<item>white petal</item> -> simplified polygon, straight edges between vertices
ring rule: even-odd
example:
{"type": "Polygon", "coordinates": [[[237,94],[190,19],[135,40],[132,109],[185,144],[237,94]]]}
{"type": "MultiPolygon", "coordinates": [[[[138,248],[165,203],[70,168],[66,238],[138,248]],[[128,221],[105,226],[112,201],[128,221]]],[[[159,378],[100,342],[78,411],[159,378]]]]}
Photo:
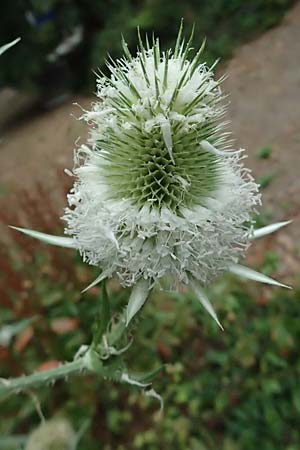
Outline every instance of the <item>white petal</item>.
{"type": "Polygon", "coordinates": [[[0,55],[1,55],[11,47],[18,43],[21,39],[20,37],[11,42],[7,44],[0,47],[0,55]]]}
{"type": "Polygon", "coordinates": [[[268,284],[283,287],[290,289],[292,289],[292,288],[277,281],[265,275],[247,267],[237,264],[231,264],[228,268],[229,272],[245,278],[248,279],[268,284]]]}
{"type": "Polygon", "coordinates": [[[287,221],[281,222],[276,223],[254,230],[253,234],[251,238],[251,239],[255,239],[266,235],[272,233],[289,224],[293,221],[291,220],[287,221]]]}
{"type": "Polygon", "coordinates": [[[126,314],[126,326],[127,326],[134,316],[141,308],[144,304],[150,292],[149,289],[149,281],[144,279],[140,279],[137,283],[132,289],[132,290],[127,307],[126,314]]]}
{"type": "Polygon", "coordinates": [[[74,240],[71,238],[52,235],[47,234],[40,232],[28,229],[12,226],[9,227],[23,233],[29,236],[37,239],[45,243],[57,246],[68,248],[76,248],[74,240]]]}
{"type": "Polygon", "coordinates": [[[87,292],[86,291],[95,286],[105,279],[108,275],[108,271],[103,271],[96,279],[83,290],[82,289],[81,293],[87,292]]]}
{"type": "Polygon", "coordinates": [[[224,329],[222,325],[221,325],[212,305],[205,293],[204,291],[197,282],[193,281],[192,280],[191,284],[194,291],[202,305],[216,322],[223,331],[224,329]]]}

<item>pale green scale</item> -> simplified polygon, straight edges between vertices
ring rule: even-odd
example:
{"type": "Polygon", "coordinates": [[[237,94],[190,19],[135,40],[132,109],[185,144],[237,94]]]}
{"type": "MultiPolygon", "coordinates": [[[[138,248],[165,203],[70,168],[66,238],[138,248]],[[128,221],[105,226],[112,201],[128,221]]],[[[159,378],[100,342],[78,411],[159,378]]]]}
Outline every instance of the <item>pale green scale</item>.
{"type": "Polygon", "coordinates": [[[156,208],[168,207],[174,211],[182,206],[190,207],[196,204],[202,204],[205,198],[212,195],[217,186],[218,176],[218,158],[200,148],[197,130],[184,135],[179,130],[173,137],[173,163],[160,130],[156,129],[153,133],[141,132],[139,136],[134,136],[138,131],[131,132],[132,143],[142,140],[138,145],[131,145],[127,142],[117,138],[114,134],[113,145],[110,149],[108,159],[111,163],[105,174],[106,182],[110,186],[112,198],[119,199],[125,198],[131,200],[140,207],[146,204],[156,208]]]}

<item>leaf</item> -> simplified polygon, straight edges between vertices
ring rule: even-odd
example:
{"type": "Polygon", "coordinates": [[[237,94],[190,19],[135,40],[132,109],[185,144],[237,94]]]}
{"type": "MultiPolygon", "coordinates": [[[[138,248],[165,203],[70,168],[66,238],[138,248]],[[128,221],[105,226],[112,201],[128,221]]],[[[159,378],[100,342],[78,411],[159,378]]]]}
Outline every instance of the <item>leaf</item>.
{"type": "Polygon", "coordinates": [[[7,44],[0,47],[0,55],[1,55],[5,52],[10,48],[16,44],[22,39],[20,37],[11,42],[7,44]]]}
{"type": "Polygon", "coordinates": [[[125,319],[122,315],[119,320],[114,320],[110,322],[111,327],[110,325],[109,331],[107,334],[107,340],[110,346],[113,346],[117,344],[122,338],[124,334],[126,327],[125,319]]]}
{"type": "Polygon", "coordinates": [[[12,226],[9,227],[13,229],[21,232],[24,234],[39,240],[47,244],[63,247],[68,248],[76,248],[74,240],[71,238],[52,235],[28,229],[12,226]]]}
{"type": "Polygon", "coordinates": [[[131,378],[131,375],[127,372],[124,371],[121,375],[120,381],[135,386],[143,388],[147,387],[151,384],[149,383],[144,383],[135,379],[136,378],[131,378]]]}
{"type": "Polygon", "coordinates": [[[164,402],[162,396],[156,392],[153,388],[149,389],[145,389],[144,391],[144,395],[148,397],[153,398],[159,401],[160,405],[160,407],[159,414],[160,416],[164,409],[164,402]]]}
{"type": "Polygon", "coordinates": [[[198,299],[202,305],[216,322],[223,331],[224,329],[222,325],[221,325],[212,305],[201,286],[195,281],[193,280],[191,283],[193,289],[198,299]]]}
{"type": "Polygon", "coordinates": [[[254,230],[253,235],[251,239],[256,239],[265,235],[270,234],[291,223],[292,223],[292,219],[288,221],[280,222],[276,223],[254,230]]]}
{"type": "Polygon", "coordinates": [[[132,290],[127,307],[126,314],[126,326],[129,326],[128,325],[137,312],[141,309],[145,302],[149,294],[149,280],[141,279],[136,284],[132,289],[132,290]]]}
{"type": "Polygon", "coordinates": [[[130,374],[130,378],[142,383],[148,383],[152,382],[155,377],[161,372],[165,369],[165,365],[162,365],[150,371],[146,372],[136,372],[130,371],[129,376],[130,374]]]}
{"type": "Polygon", "coordinates": [[[228,268],[229,272],[230,272],[236,275],[252,280],[272,285],[283,287],[290,289],[292,289],[292,288],[277,281],[269,277],[250,268],[237,264],[231,264],[228,268]]]}

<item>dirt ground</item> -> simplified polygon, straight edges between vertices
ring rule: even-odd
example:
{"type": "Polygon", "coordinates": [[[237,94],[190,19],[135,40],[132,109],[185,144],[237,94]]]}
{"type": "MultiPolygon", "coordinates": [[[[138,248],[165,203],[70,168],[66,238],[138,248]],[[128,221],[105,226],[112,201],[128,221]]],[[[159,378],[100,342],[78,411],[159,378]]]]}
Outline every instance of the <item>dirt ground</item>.
{"type": "MultiPolygon", "coordinates": [[[[275,220],[294,218],[294,222],[287,231],[280,232],[275,239],[275,245],[284,258],[284,263],[287,271],[295,270],[295,265],[299,264],[298,255],[300,232],[299,227],[300,205],[300,66],[300,3],[297,3],[278,27],[269,31],[258,39],[240,48],[224,69],[228,75],[223,87],[230,95],[229,113],[237,147],[246,148],[249,155],[247,165],[253,170],[254,177],[273,176],[271,182],[263,191],[263,210],[270,214],[275,220]],[[263,147],[270,147],[273,151],[268,159],[257,158],[257,151],[263,147]]],[[[72,104],[77,102],[86,108],[93,99],[89,98],[76,97],[54,110],[35,115],[20,121],[2,133],[0,144],[0,187],[9,194],[19,187],[31,187],[39,179],[55,196],[57,180],[57,167],[64,177],[63,169],[72,167],[73,150],[75,141],[84,142],[87,131],[85,124],[72,116],[80,117],[81,110],[72,104]]],[[[63,206],[64,199],[58,199],[59,206],[63,206]]],[[[8,110],[12,107],[10,103],[8,110]]]]}
{"type": "Polygon", "coordinates": [[[246,149],[249,156],[248,164],[253,170],[255,176],[260,177],[268,174],[275,175],[269,187],[263,191],[264,207],[272,210],[276,218],[283,218],[292,210],[292,215],[299,214],[300,200],[300,66],[300,3],[296,4],[279,27],[265,34],[261,38],[242,47],[225,69],[229,76],[224,88],[230,93],[230,117],[232,121],[232,129],[237,139],[237,145],[246,149]],[[264,160],[256,158],[256,151],[263,147],[270,147],[272,151],[271,158],[264,160]]]}

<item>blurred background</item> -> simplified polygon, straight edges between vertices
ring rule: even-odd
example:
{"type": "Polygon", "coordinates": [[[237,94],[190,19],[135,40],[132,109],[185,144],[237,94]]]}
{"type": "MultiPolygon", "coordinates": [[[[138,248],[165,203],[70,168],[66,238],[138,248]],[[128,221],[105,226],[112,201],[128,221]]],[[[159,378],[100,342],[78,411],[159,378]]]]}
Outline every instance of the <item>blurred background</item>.
{"type": "MultiPolygon", "coordinates": [[[[30,433],[40,422],[40,408],[46,419],[69,420],[74,430],[83,432],[78,448],[86,450],[164,449],[181,450],[253,450],[257,445],[263,450],[300,450],[300,297],[299,293],[300,137],[300,3],[292,0],[190,0],[186,1],[154,0],[132,1],[72,0],[6,0],[1,6],[0,46],[20,36],[21,42],[1,56],[0,81],[0,352],[0,377],[16,376],[57,366],[62,361],[70,360],[80,345],[88,343],[91,337],[91,327],[101,296],[98,287],[81,296],[80,291],[96,275],[94,269],[84,265],[72,252],[43,245],[9,231],[7,225],[12,224],[59,234],[64,230],[60,219],[71,180],[62,170],[73,166],[73,147],[85,141],[88,131],[85,124],[77,119],[95,98],[95,70],[104,69],[107,53],[114,57],[121,55],[120,35],[124,36],[133,52],[136,47],[136,27],[159,35],[163,49],[172,46],[182,16],[187,34],[196,23],[195,46],[208,39],[203,59],[210,64],[218,58],[217,75],[228,74],[222,90],[230,94],[229,117],[237,147],[246,148],[249,156],[247,163],[262,188],[263,206],[256,225],[261,226],[274,221],[294,219],[289,227],[255,243],[248,253],[247,264],[295,287],[292,292],[225,277],[213,286],[210,295],[226,331],[219,330],[190,294],[153,295],[147,304],[136,327],[134,344],[128,353],[128,366],[137,370],[148,369],[164,363],[166,368],[153,384],[166,402],[162,418],[157,417],[158,405],[135,390],[87,376],[37,390],[34,395],[25,393],[2,400],[0,408],[0,450],[24,449],[30,433]]],[[[110,288],[113,307],[120,310],[129,294],[112,281],[110,288]]],[[[26,450],[41,449],[33,446],[26,450]]]]}

